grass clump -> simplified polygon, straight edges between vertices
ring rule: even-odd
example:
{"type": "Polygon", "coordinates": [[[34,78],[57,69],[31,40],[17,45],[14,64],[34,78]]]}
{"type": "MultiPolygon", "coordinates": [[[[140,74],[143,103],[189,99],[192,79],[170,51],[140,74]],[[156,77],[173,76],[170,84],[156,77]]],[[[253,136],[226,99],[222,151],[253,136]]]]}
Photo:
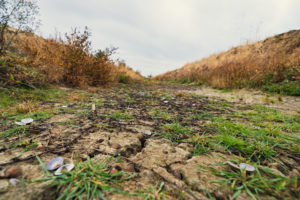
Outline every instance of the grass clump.
{"type": "Polygon", "coordinates": [[[84,162],[75,162],[75,167],[72,171],[68,172],[63,172],[63,174],[59,176],[52,176],[46,168],[45,164],[37,157],[46,174],[46,177],[41,179],[35,180],[35,182],[41,182],[50,181],[49,187],[55,190],[57,195],[57,199],[98,199],[106,199],[107,194],[117,193],[126,195],[130,195],[122,190],[119,184],[134,177],[136,174],[130,174],[126,172],[122,171],[115,173],[110,173],[110,168],[107,164],[111,161],[109,159],[105,161],[96,162],[92,162],[90,158],[84,162]]]}
{"type": "Polygon", "coordinates": [[[267,92],[280,94],[287,95],[296,96],[300,96],[300,81],[290,81],[286,80],[280,83],[275,83],[267,84],[262,87],[263,90],[267,92]]]}
{"type": "Polygon", "coordinates": [[[167,113],[169,112],[158,110],[160,109],[156,109],[152,111],[151,110],[150,115],[155,119],[162,119],[166,121],[170,122],[174,121],[174,119],[172,115],[173,114],[167,113]]]}
{"type": "Polygon", "coordinates": [[[232,195],[229,199],[236,199],[242,192],[246,192],[252,199],[260,199],[259,196],[261,194],[267,194],[280,199],[284,199],[291,196],[295,198],[300,198],[299,193],[295,192],[299,189],[299,181],[296,174],[290,178],[284,177],[273,173],[271,169],[264,167],[254,165],[256,170],[253,174],[247,174],[245,170],[218,171],[218,170],[211,168],[204,168],[204,170],[208,169],[211,173],[219,177],[221,177],[224,179],[215,180],[211,182],[220,183],[220,188],[226,187],[232,191],[232,195]]]}
{"type": "Polygon", "coordinates": [[[124,120],[128,120],[132,119],[132,116],[126,112],[118,111],[114,111],[116,112],[113,112],[110,116],[111,119],[119,121],[124,120]]]}
{"type": "Polygon", "coordinates": [[[182,140],[187,138],[192,132],[190,127],[186,126],[183,126],[178,123],[174,123],[172,124],[163,125],[162,128],[162,135],[167,138],[171,141],[174,142],[178,142],[182,140]]]}
{"type": "MultiPolygon", "coordinates": [[[[261,106],[253,106],[251,110],[239,111],[229,114],[224,114],[224,116],[214,117],[210,118],[208,123],[203,127],[202,133],[190,135],[187,141],[192,143],[194,146],[192,156],[214,151],[219,151],[232,154],[240,155],[250,160],[261,163],[276,159],[277,156],[281,155],[300,156],[300,139],[296,136],[300,131],[299,114],[293,115],[286,115],[278,111],[261,106]]],[[[203,116],[199,116],[200,119],[203,116]]]]}

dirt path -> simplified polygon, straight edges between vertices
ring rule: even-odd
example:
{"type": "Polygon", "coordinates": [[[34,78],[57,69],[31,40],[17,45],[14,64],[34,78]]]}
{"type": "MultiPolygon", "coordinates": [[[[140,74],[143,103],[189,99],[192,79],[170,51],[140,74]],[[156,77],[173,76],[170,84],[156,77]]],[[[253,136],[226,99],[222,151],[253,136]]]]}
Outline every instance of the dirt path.
{"type": "Polygon", "coordinates": [[[182,91],[186,92],[190,92],[194,94],[201,95],[208,97],[211,99],[221,99],[225,100],[229,102],[244,104],[250,105],[259,104],[288,113],[297,113],[300,109],[300,97],[286,96],[279,95],[273,94],[274,95],[267,94],[261,91],[253,90],[248,90],[244,89],[228,91],[216,90],[211,88],[203,87],[199,88],[201,89],[182,91]]]}
{"type": "MultiPolygon", "coordinates": [[[[264,96],[256,93],[252,96],[248,92],[222,93],[208,89],[197,90],[186,86],[170,85],[135,85],[130,87],[126,86],[106,89],[92,89],[88,91],[79,91],[82,98],[68,102],[45,102],[49,108],[53,108],[54,116],[46,120],[36,121],[26,130],[29,134],[1,138],[0,161],[1,168],[14,166],[21,167],[30,181],[45,175],[35,156],[39,156],[44,163],[48,163],[53,157],[62,156],[69,161],[75,158],[84,161],[89,157],[94,163],[112,157],[107,169],[110,173],[113,169],[122,170],[132,173],[137,173],[135,177],[120,184],[125,192],[138,194],[131,196],[112,193],[106,193],[107,199],[158,199],[207,199],[211,198],[222,199],[229,199],[235,192],[228,187],[218,188],[221,184],[213,181],[220,179],[216,174],[212,174],[208,169],[219,170],[231,170],[226,164],[220,165],[231,159],[246,160],[247,153],[241,158],[243,154],[236,149],[225,148],[223,144],[213,142],[215,131],[211,124],[222,116],[226,119],[237,111],[244,111],[251,110],[250,104],[259,103],[264,96]],[[34,144],[38,142],[38,146],[23,152],[27,145],[24,141],[34,144]],[[160,183],[165,183],[164,188],[159,188],[160,183]],[[13,145],[21,142],[22,145],[13,145]],[[190,94],[200,94],[200,96],[190,94]]],[[[8,186],[6,179],[0,179],[0,199],[55,199],[59,193],[53,194],[51,189],[42,188],[40,183],[33,183],[28,185],[8,186]]],[[[274,168],[275,172],[285,177],[289,177],[292,170],[300,172],[299,155],[293,153],[293,157],[287,157],[285,153],[290,151],[278,149],[277,157],[281,160],[278,168],[274,168]]],[[[299,98],[283,97],[283,102],[276,103],[274,108],[295,110],[299,104],[299,98]]],[[[252,199],[243,190],[237,199],[252,199]]],[[[260,160],[262,165],[271,167],[273,163],[266,160],[260,160]]],[[[260,198],[265,199],[275,198],[263,193],[260,198]]],[[[12,121],[6,128],[11,130],[14,126],[12,121]]],[[[70,90],[75,96],[79,92],[70,90]]]]}

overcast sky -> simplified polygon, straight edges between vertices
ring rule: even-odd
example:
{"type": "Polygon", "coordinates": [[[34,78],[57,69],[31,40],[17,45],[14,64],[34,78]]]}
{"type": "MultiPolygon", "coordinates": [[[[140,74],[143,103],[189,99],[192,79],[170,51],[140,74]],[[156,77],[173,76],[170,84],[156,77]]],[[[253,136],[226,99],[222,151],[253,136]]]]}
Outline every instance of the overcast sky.
{"type": "Polygon", "coordinates": [[[300,0],[39,0],[42,25],[40,29],[41,34],[46,37],[58,30],[63,33],[70,32],[72,27],[89,27],[92,33],[91,41],[94,49],[103,49],[110,46],[119,47],[117,57],[122,59],[135,70],[141,71],[143,75],[155,75],[178,68],[189,62],[199,60],[212,54],[227,50],[234,46],[242,44],[248,41],[252,42],[257,40],[293,29],[300,29],[300,0]]]}

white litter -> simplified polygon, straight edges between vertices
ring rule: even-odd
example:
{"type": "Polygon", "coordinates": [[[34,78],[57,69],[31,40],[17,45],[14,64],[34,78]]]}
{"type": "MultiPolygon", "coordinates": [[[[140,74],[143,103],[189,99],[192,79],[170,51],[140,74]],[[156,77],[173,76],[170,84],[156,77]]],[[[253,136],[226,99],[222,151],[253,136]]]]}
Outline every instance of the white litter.
{"type": "Polygon", "coordinates": [[[22,126],[29,124],[33,122],[33,119],[31,118],[24,118],[26,119],[22,119],[21,122],[15,122],[15,124],[22,126]]]}
{"type": "Polygon", "coordinates": [[[68,173],[69,172],[74,168],[74,164],[70,163],[72,164],[67,164],[63,165],[57,169],[54,173],[55,177],[56,176],[62,175],[62,171],[65,169],[68,173]]]}
{"type": "Polygon", "coordinates": [[[151,136],[152,134],[150,130],[143,130],[142,133],[146,135],[151,136]]]}

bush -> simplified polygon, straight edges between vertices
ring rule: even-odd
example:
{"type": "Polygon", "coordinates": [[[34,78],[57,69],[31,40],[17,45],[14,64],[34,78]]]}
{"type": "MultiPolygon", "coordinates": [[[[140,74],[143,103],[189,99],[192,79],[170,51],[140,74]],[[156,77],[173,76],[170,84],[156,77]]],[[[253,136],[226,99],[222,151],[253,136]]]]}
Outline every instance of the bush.
{"type": "Polygon", "coordinates": [[[118,75],[118,83],[129,84],[130,82],[130,80],[128,76],[124,75],[118,75]]]}
{"type": "Polygon", "coordinates": [[[49,83],[63,83],[72,86],[83,86],[87,85],[92,86],[104,85],[115,80],[115,75],[113,72],[114,63],[108,58],[116,49],[114,48],[103,51],[99,51],[94,55],[91,48],[91,42],[89,41],[90,33],[87,28],[82,33],[76,29],[73,30],[71,34],[65,34],[65,39],[57,35],[55,39],[44,39],[33,35],[24,37],[20,37],[17,47],[23,50],[29,57],[31,64],[41,69],[47,76],[49,83]],[[101,57],[99,53],[99,52],[102,52],[101,57]]]}
{"type": "Polygon", "coordinates": [[[282,94],[294,96],[300,96],[300,82],[298,81],[289,81],[287,80],[281,83],[277,83],[265,85],[263,86],[263,90],[268,92],[282,94]]]}

